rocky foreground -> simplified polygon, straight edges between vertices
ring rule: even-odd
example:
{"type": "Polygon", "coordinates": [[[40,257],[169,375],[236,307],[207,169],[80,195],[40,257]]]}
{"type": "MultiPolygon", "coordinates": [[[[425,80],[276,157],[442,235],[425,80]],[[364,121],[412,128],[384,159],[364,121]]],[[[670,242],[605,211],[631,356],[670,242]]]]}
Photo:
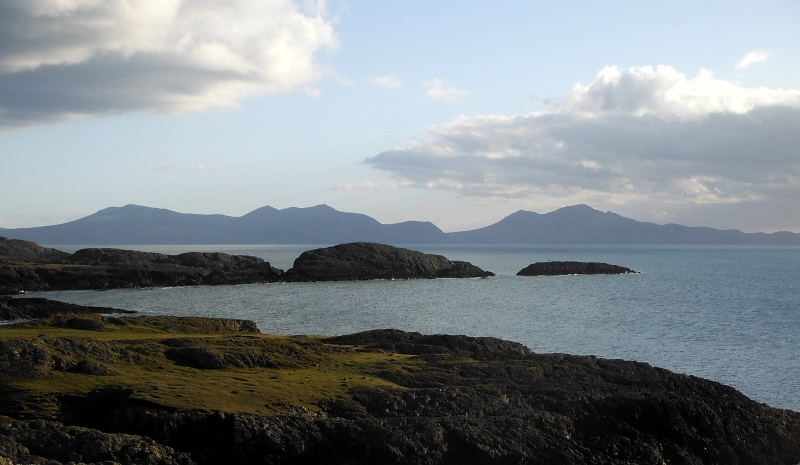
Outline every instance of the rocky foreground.
{"type": "Polygon", "coordinates": [[[494,275],[466,262],[451,261],[444,257],[381,244],[367,243],[351,243],[304,252],[286,273],[260,258],[249,256],[194,252],[172,255],[107,248],[82,249],[73,254],[42,247],[34,243],[0,237],[0,295],[11,295],[32,291],[135,288],[198,285],[242,284],[284,281],[331,281],[387,279],[452,278],[486,277],[494,275]]]}
{"type": "Polygon", "coordinates": [[[800,460],[800,413],[776,409],[749,399],[728,386],[634,362],[557,354],[536,354],[520,344],[496,339],[379,330],[331,338],[283,337],[260,334],[251,321],[198,318],[146,317],[115,318],[96,315],[60,315],[0,329],[0,463],[243,464],[626,464],[731,464],[796,465],[800,460]]]}

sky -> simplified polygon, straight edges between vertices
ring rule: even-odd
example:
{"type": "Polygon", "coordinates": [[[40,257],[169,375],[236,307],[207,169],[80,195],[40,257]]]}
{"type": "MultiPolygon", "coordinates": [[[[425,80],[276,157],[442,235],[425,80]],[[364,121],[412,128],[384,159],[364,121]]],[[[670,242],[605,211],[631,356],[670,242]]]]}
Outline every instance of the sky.
{"type": "Polygon", "coordinates": [[[0,0],[0,229],[39,226],[75,220],[107,207],[136,204],[188,213],[242,215],[265,205],[281,208],[328,204],[337,210],[364,213],[384,223],[417,220],[430,221],[446,231],[468,230],[491,224],[520,209],[542,213],[581,203],[643,221],[754,231],[800,230],[800,1],[456,1],[126,0],[0,0]]]}

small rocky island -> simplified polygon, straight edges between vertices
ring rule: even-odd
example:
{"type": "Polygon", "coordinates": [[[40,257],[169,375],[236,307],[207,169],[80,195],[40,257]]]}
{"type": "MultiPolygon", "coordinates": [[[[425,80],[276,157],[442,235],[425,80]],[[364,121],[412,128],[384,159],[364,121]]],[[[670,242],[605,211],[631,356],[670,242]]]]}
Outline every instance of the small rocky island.
{"type": "Polygon", "coordinates": [[[530,265],[521,270],[516,274],[519,276],[550,276],[573,275],[615,274],[619,274],[636,273],[636,272],[628,268],[621,266],[604,263],[594,262],[560,261],[548,261],[546,262],[537,262],[530,265]]]}
{"type": "Polygon", "coordinates": [[[466,262],[452,261],[444,257],[376,243],[351,243],[304,252],[286,273],[260,258],[249,256],[194,252],[172,255],[108,248],[86,248],[71,254],[25,241],[0,237],[0,295],[12,295],[27,291],[103,289],[187,286],[198,285],[245,284],[284,281],[339,281],[385,279],[460,278],[486,277],[495,275],[466,262]]]}
{"type": "Polygon", "coordinates": [[[634,362],[558,354],[537,354],[517,343],[492,338],[379,330],[329,338],[261,335],[254,323],[244,320],[142,316],[123,318],[93,314],[59,314],[43,299],[36,302],[42,314],[56,313],[50,317],[0,328],[0,464],[143,464],[147,465],[354,464],[442,465],[461,464],[665,465],[796,465],[800,460],[800,413],[760,404],[722,384],[634,362]]]}
{"type": "Polygon", "coordinates": [[[383,244],[364,242],[358,242],[311,250],[302,253],[295,261],[293,267],[282,276],[283,281],[344,281],[382,279],[470,278],[494,276],[494,273],[485,271],[470,263],[461,261],[452,261],[440,255],[429,254],[383,244]]]}

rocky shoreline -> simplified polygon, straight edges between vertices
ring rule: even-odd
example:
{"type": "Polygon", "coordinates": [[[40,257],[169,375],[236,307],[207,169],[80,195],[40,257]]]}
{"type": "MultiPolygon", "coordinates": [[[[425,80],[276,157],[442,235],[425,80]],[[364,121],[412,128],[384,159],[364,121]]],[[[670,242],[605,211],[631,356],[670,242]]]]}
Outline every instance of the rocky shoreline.
{"type": "Polygon", "coordinates": [[[0,295],[10,295],[33,291],[167,287],[197,285],[247,284],[266,282],[333,281],[384,279],[415,279],[488,277],[494,275],[467,262],[451,261],[444,257],[381,244],[369,243],[351,243],[304,252],[286,273],[262,259],[250,256],[194,252],[172,255],[108,248],[83,249],[71,254],[43,247],[31,242],[0,238],[0,295]]]}
{"type": "Polygon", "coordinates": [[[60,315],[0,329],[0,463],[249,464],[511,464],[524,463],[622,465],[638,464],[795,465],[800,461],[800,413],[759,404],[723,384],[634,362],[558,354],[536,354],[518,343],[496,339],[453,335],[426,335],[395,330],[378,330],[331,338],[283,337],[260,334],[252,322],[205,318],[137,317],[118,318],[95,315],[60,315]],[[69,319],[90,319],[94,325],[62,325],[69,319]]]}

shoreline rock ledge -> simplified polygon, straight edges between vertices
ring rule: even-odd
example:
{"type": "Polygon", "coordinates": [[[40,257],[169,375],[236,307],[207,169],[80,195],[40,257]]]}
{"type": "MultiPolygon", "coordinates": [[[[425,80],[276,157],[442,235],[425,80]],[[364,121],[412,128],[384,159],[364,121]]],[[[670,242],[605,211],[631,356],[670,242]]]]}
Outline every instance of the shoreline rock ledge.
{"type": "Polygon", "coordinates": [[[310,250],[302,253],[294,262],[294,266],[283,274],[282,280],[291,282],[308,281],[343,281],[389,279],[473,278],[494,276],[494,273],[486,271],[468,262],[450,260],[443,256],[425,253],[378,243],[357,242],[310,250]]]}
{"type": "Polygon", "coordinates": [[[558,261],[549,261],[547,262],[536,262],[524,268],[517,273],[518,276],[551,276],[574,275],[613,274],[619,274],[638,273],[631,269],[621,266],[604,263],[596,262],[558,261]]]}

